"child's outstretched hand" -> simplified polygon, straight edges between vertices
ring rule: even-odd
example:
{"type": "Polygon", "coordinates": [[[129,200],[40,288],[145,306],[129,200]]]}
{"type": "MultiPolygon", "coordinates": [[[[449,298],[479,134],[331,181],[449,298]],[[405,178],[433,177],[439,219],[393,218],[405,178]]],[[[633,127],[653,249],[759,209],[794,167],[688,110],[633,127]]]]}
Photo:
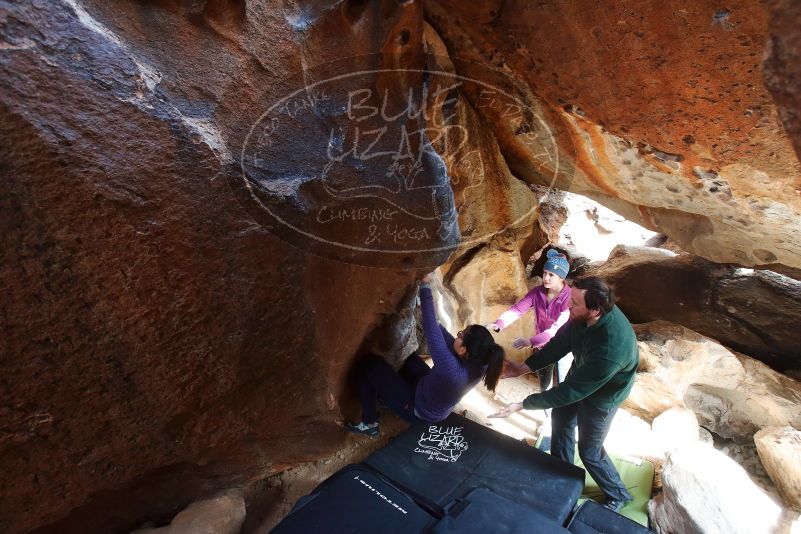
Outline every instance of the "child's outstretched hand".
{"type": "Polygon", "coordinates": [[[514,349],[519,349],[530,348],[531,344],[529,340],[521,337],[519,337],[514,340],[513,345],[514,349]]]}

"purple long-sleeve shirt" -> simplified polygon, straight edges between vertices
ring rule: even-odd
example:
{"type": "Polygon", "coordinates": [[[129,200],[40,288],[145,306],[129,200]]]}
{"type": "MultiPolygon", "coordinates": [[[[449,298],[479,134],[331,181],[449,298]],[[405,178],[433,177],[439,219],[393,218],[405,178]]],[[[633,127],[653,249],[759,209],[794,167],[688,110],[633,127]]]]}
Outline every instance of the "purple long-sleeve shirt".
{"type": "Polygon", "coordinates": [[[537,348],[544,346],[568,320],[569,315],[570,289],[566,284],[562,290],[550,303],[547,299],[547,290],[544,286],[539,285],[528,292],[523,298],[501,315],[495,323],[501,330],[516,320],[530,309],[534,307],[536,333],[530,340],[531,346],[537,348]]]}
{"type": "Polygon", "coordinates": [[[453,349],[454,337],[437,322],[431,290],[427,284],[423,284],[420,289],[422,324],[431,357],[434,363],[433,369],[418,382],[415,393],[415,411],[419,417],[429,422],[438,422],[446,418],[451,412],[453,408],[468,391],[473,388],[482,377],[486,367],[471,363],[457,356],[453,349]]]}

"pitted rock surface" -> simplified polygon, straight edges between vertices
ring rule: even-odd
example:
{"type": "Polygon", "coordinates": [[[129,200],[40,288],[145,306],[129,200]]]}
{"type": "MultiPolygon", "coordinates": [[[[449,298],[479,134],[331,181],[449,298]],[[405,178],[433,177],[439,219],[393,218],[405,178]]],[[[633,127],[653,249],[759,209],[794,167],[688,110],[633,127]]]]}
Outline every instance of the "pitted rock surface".
{"type": "MultiPolygon", "coordinates": [[[[543,119],[551,126],[560,149],[558,186],[590,196],[630,219],[669,236],[685,250],[714,261],[756,265],[782,264],[794,267],[801,265],[799,235],[801,216],[801,167],[792,143],[798,143],[797,128],[798,47],[799,10],[789,2],[774,2],[763,5],[741,0],[730,4],[667,2],[646,5],[638,2],[601,3],[581,1],[568,4],[518,1],[468,2],[440,0],[426,3],[426,17],[443,38],[451,55],[491,64],[514,73],[541,106],[543,119]],[[775,45],[763,76],[762,57],[771,41],[775,45]],[[772,92],[779,100],[778,107],[763,79],[770,75],[772,92]]],[[[536,147],[526,146],[502,121],[490,121],[514,175],[534,183],[544,182],[543,167],[553,162],[536,147]]]]}

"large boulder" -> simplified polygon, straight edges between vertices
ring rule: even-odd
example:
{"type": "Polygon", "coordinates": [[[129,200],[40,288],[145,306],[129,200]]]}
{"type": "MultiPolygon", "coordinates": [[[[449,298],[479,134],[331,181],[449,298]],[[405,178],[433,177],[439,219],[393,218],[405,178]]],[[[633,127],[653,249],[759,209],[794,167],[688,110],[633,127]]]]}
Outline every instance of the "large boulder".
{"type": "Polygon", "coordinates": [[[779,117],[794,144],[797,156],[801,159],[801,33],[797,32],[801,18],[801,4],[792,0],[768,0],[765,4],[770,11],[769,28],[771,37],[763,67],[763,74],[767,88],[769,89],[777,105],[779,117]]]}
{"type": "Polygon", "coordinates": [[[756,357],[777,369],[797,368],[801,363],[798,340],[798,318],[801,314],[801,282],[773,272],[738,268],[730,265],[718,265],[698,257],[650,247],[618,246],[610,254],[606,262],[594,264],[583,273],[603,277],[613,286],[618,304],[632,322],[639,323],[663,320],[683,325],[739,351],[756,357]]]}
{"type": "Polygon", "coordinates": [[[726,533],[731,534],[772,534],[778,532],[785,526],[784,510],[773,498],[750,479],[744,469],[727,456],[707,445],[697,444],[680,448],[670,453],[662,471],[663,492],[649,502],[649,513],[652,528],[659,534],[681,533],[692,534],[726,533]]]}
{"type": "Polygon", "coordinates": [[[767,427],[756,433],[754,439],[762,464],[788,506],[801,510],[801,431],[792,427],[767,427]]]}
{"type": "Polygon", "coordinates": [[[136,530],[130,534],[239,534],[245,519],[246,513],[245,500],[239,491],[230,491],[193,503],[177,515],[168,526],[157,528],[147,528],[136,530]]]}
{"type": "Polygon", "coordinates": [[[634,326],[641,350],[646,356],[630,396],[622,406],[629,411],[649,421],[671,407],[686,407],[694,411],[700,424],[719,436],[732,439],[740,443],[751,443],[753,435],[762,428],[773,426],[801,426],[801,383],[773,370],[755,359],[730,351],[718,343],[686,328],[661,321],[634,326]]]}

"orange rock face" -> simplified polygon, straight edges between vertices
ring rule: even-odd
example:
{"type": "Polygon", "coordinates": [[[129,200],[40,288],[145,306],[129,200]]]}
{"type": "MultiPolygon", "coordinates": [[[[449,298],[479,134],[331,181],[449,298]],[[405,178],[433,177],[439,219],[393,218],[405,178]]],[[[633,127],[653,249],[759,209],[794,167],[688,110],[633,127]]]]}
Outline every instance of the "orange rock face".
{"type": "MultiPolygon", "coordinates": [[[[797,267],[801,262],[798,237],[801,208],[801,166],[778,116],[779,111],[765,85],[760,61],[772,37],[784,45],[784,57],[791,58],[796,51],[798,14],[782,8],[790,3],[775,2],[770,12],[760,4],[739,1],[724,7],[711,3],[662,2],[658,4],[575,2],[569,4],[538,2],[454,2],[443,0],[426,3],[426,16],[444,40],[451,55],[487,62],[514,73],[551,112],[543,115],[559,133],[561,183],[576,192],[587,194],[638,222],[669,235],[686,250],[715,261],[757,265],[777,263],[797,267]]],[[[496,122],[501,149],[517,177],[542,184],[542,177],[532,170],[539,159],[537,151],[526,150],[496,122]]],[[[797,67],[786,61],[778,67],[777,86],[785,88],[783,108],[792,123],[797,67]]]]}

